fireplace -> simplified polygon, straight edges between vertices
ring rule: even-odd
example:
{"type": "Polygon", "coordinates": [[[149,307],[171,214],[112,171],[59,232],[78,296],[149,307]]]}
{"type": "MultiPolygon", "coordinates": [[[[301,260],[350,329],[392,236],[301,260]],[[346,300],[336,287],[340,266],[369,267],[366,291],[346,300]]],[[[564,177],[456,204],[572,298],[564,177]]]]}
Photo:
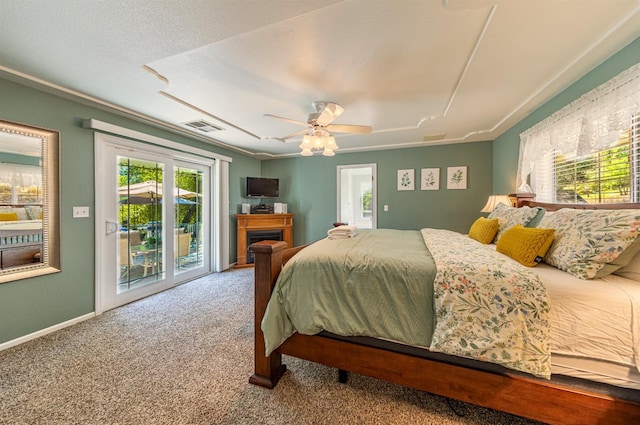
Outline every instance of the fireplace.
{"type": "Polygon", "coordinates": [[[293,247],[292,226],[293,218],[294,214],[290,213],[284,214],[237,214],[237,257],[236,268],[249,267],[253,267],[254,259],[254,255],[248,251],[248,246],[252,243],[264,240],[273,240],[285,242],[289,247],[293,247]],[[251,233],[252,239],[248,238],[251,233]],[[246,261],[250,258],[250,261],[246,261]]]}
{"type": "Polygon", "coordinates": [[[246,232],[247,252],[246,251],[247,264],[254,264],[254,254],[250,252],[248,248],[251,244],[265,240],[270,240],[283,241],[283,230],[252,230],[246,232]]]}

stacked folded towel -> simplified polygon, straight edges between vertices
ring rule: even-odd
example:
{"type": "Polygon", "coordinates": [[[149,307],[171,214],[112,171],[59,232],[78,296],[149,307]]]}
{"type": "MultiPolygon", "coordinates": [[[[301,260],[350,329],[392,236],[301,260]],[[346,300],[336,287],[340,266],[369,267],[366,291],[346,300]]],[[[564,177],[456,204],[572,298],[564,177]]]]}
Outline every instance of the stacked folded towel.
{"type": "Polygon", "coordinates": [[[327,232],[329,239],[346,239],[351,238],[355,236],[357,232],[357,227],[349,225],[342,225],[332,228],[327,232]]]}

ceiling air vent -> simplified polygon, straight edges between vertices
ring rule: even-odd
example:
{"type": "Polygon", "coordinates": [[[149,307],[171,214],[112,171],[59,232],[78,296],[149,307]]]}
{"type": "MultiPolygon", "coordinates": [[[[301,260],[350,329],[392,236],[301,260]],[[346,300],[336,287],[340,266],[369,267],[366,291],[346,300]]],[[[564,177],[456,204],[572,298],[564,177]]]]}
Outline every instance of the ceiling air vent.
{"type": "Polygon", "coordinates": [[[200,120],[196,121],[182,123],[187,126],[206,133],[223,130],[224,129],[213,124],[203,120],[200,120]]]}
{"type": "Polygon", "coordinates": [[[435,134],[427,135],[423,137],[423,141],[427,142],[432,141],[436,141],[444,139],[446,135],[446,133],[441,133],[439,134],[435,134]]]}

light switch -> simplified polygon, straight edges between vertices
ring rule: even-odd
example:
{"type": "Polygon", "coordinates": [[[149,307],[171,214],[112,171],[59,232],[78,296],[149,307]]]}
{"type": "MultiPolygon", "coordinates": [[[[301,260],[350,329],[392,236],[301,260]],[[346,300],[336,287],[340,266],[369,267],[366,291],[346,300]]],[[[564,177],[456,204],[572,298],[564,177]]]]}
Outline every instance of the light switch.
{"type": "Polygon", "coordinates": [[[89,213],[90,208],[87,206],[75,206],[77,207],[73,207],[73,217],[76,218],[85,218],[90,216],[89,213]]]}
{"type": "Polygon", "coordinates": [[[389,205],[387,205],[385,204],[383,208],[385,212],[388,212],[389,210],[389,205]]]}

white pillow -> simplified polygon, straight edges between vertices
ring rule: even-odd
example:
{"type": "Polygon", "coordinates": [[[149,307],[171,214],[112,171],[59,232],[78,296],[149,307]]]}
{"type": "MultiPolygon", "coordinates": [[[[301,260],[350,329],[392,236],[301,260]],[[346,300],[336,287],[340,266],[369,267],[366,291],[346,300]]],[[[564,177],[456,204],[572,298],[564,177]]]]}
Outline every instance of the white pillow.
{"type": "Polygon", "coordinates": [[[29,218],[25,209],[26,208],[20,207],[12,207],[11,210],[11,212],[15,212],[17,214],[18,218],[18,220],[29,220],[29,218]]]}

